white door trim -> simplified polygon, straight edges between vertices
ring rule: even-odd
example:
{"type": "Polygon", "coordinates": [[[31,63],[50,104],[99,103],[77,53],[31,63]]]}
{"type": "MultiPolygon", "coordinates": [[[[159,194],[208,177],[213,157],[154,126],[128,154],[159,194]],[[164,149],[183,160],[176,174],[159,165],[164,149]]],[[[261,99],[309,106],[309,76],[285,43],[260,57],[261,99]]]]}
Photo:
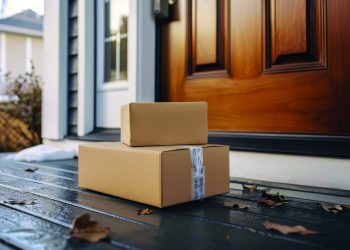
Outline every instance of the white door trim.
{"type": "Polygon", "coordinates": [[[135,38],[136,43],[135,50],[133,50],[131,56],[136,59],[131,61],[130,70],[130,76],[129,81],[137,84],[130,84],[131,92],[131,100],[139,102],[155,102],[155,71],[156,41],[156,22],[153,13],[153,0],[144,0],[140,1],[136,0],[130,0],[130,8],[134,8],[138,11],[130,13],[130,30],[135,33],[136,39],[135,38]]]}
{"type": "Polygon", "coordinates": [[[68,5],[68,1],[54,0],[45,0],[45,7],[44,30],[44,62],[45,60],[43,77],[44,83],[43,87],[42,114],[42,138],[57,140],[63,139],[67,132],[67,57],[68,53],[67,44],[68,28],[67,30],[68,15],[67,11],[68,5]]]}
{"type": "Polygon", "coordinates": [[[95,97],[94,90],[94,63],[95,65],[94,51],[95,47],[94,42],[95,37],[94,28],[94,22],[95,24],[94,16],[95,12],[94,1],[90,0],[79,0],[78,3],[78,105],[77,132],[78,136],[82,136],[93,131],[94,127],[94,101],[95,97]]]}

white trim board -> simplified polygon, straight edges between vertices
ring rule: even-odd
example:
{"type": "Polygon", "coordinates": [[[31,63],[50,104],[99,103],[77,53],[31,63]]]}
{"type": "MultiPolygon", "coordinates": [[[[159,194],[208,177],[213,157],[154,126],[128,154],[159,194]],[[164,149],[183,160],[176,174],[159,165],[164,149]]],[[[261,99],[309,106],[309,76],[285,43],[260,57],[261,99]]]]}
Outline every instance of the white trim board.
{"type": "Polygon", "coordinates": [[[68,19],[68,1],[52,0],[45,0],[45,7],[44,30],[44,73],[43,77],[44,83],[43,89],[42,112],[42,137],[57,140],[63,139],[67,132],[67,58],[68,54],[67,43],[68,29],[67,25],[68,19]]]}
{"type": "Polygon", "coordinates": [[[94,1],[80,0],[78,2],[78,106],[77,133],[79,137],[93,131],[94,127],[94,101],[95,97],[94,90],[94,66],[95,60],[94,52],[95,46],[94,42],[95,38],[94,25],[94,1]]]}
{"type": "Polygon", "coordinates": [[[231,178],[240,178],[249,179],[290,184],[309,186],[327,188],[345,190],[350,190],[350,160],[346,159],[340,159],[321,157],[301,156],[266,153],[245,152],[237,151],[230,151],[230,172],[231,178]]]}

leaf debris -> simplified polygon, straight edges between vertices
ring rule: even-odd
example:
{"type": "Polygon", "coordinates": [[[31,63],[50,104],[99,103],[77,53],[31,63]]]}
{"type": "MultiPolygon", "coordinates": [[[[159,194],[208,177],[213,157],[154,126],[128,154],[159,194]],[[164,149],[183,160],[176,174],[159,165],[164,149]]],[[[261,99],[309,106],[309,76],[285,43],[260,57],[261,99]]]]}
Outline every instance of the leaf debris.
{"type": "Polygon", "coordinates": [[[27,172],[35,172],[40,168],[33,166],[31,167],[29,167],[24,170],[27,172]]]}
{"type": "Polygon", "coordinates": [[[290,234],[311,235],[318,234],[320,233],[309,229],[308,229],[301,225],[294,226],[282,225],[283,224],[274,223],[269,221],[265,221],[263,224],[264,227],[268,230],[274,230],[279,232],[280,233],[285,235],[290,234]]]}
{"type": "Polygon", "coordinates": [[[137,215],[148,215],[153,213],[153,211],[152,210],[148,208],[143,208],[145,209],[141,209],[137,211],[137,215]]]}
{"type": "Polygon", "coordinates": [[[273,208],[277,207],[289,202],[287,197],[278,193],[276,195],[267,193],[266,190],[262,190],[261,197],[257,202],[261,204],[265,204],[273,208]]]}
{"type": "Polygon", "coordinates": [[[251,192],[259,191],[258,190],[258,188],[256,184],[251,185],[243,184],[242,185],[243,190],[247,190],[251,192]]]}
{"type": "Polygon", "coordinates": [[[89,214],[84,214],[74,219],[70,233],[69,231],[68,239],[74,238],[87,241],[92,243],[97,242],[107,237],[109,233],[109,229],[104,227],[100,225],[92,218],[91,218],[89,214]]]}
{"type": "Polygon", "coordinates": [[[350,209],[350,205],[331,204],[327,203],[329,204],[324,203],[320,203],[321,206],[325,211],[335,213],[333,214],[338,214],[336,213],[341,212],[345,210],[346,209],[350,209]]]}
{"type": "Polygon", "coordinates": [[[259,200],[258,201],[259,204],[264,204],[270,206],[272,208],[276,208],[274,207],[280,206],[284,204],[283,202],[276,202],[272,200],[265,198],[263,198],[259,200]]]}
{"type": "Polygon", "coordinates": [[[4,200],[4,203],[12,205],[31,205],[35,204],[35,199],[8,199],[9,200],[4,200]]]}
{"type": "Polygon", "coordinates": [[[250,208],[250,205],[242,203],[235,202],[225,201],[224,203],[224,207],[228,208],[239,209],[246,209],[250,208]]]}

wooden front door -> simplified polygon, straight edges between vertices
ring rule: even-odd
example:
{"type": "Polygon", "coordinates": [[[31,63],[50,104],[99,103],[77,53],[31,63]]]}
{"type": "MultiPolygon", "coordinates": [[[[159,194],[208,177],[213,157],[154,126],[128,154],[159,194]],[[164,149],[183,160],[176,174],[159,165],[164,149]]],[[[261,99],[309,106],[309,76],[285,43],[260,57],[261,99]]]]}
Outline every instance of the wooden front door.
{"type": "Polygon", "coordinates": [[[209,105],[209,126],[210,130],[225,131],[282,133],[335,134],[350,134],[350,14],[350,0],[190,0],[179,0],[173,7],[171,21],[161,23],[161,60],[160,67],[161,101],[207,101],[209,105]]]}

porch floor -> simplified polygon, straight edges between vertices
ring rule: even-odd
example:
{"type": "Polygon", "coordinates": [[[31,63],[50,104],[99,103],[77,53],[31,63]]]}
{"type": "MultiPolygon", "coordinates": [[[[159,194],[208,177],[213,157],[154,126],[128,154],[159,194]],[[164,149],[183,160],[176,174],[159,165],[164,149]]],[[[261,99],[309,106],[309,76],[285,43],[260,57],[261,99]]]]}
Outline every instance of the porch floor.
{"type": "Polygon", "coordinates": [[[338,214],[328,213],[321,208],[319,202],[309,198],[289,198],[290,202],[274,209],[256,202],[260,197],[260,193],[241,190],[240,185],[233,185],[230,193],[206,199],[202,201],[197,201],[162,209],[153,208],[142,204],[78,188],[77,183],[77,160],[60,161],[32,164],[14,162],[0,159],[0,249],[22,248],[27,249],[164,249],[223,249],[227,248],[240,249],[343,249],[349,247],[350,226],[350,209],[338,214]],[[77,240],[67,240],[67,236],[74,218],[87,212],[102,225],[111,228],[109,239],[96,243],[88,243],[77,240]],[[301,225],[322,233],[317,235],[304,236],[296,235],[283,235],[275,231],[268,231],[261,224],[267,220],[276,223],[290,225],[301,225]],[[35,199],[36,203],[32,205],[10,205],[2,202],[8,198],[21,199],[35,199]],[[240,202],[251,206],[248,210],[230,209],[223,206],[224,201],[240,202]],[[137,210],[148,207],[154,210],[153,214],[140,216],[136,214],[137,210]],[[39,169],[34,173],[23,171],[30,166],[35,166],[39,169]]]}

